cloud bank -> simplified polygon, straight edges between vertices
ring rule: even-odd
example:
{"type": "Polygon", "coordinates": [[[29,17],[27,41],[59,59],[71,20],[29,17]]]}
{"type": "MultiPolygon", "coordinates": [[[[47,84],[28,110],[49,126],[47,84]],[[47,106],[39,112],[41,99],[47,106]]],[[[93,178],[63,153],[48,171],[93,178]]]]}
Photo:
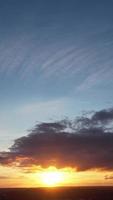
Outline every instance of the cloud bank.
{"type": "Polygon", "coordinates": [[[47,167],[51,165],[55,165],[55,166],[60,168],[69,166],[70,167],[76,168],[76,170],[81,171],[92,169],[113,170],[113,108],[107,109],[96,112],[91,113],[78,117],[74,120],[65,119],[61,121],[54,122],[48,123],[41,123],[36,125],[30,132],[27,136],[21,137],[15,140],[13,145],[9,148],[9,152],[0,152],[0,165],[6,165],[11,166],[13,165],[22,168],[27,167],[38,166],[47,167]]]}

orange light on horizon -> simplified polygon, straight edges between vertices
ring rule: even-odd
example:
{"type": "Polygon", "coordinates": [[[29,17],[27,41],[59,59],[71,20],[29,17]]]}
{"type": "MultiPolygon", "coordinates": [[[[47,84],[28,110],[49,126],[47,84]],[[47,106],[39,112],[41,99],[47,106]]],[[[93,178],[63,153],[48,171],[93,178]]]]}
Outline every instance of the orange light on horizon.
{"type": "Polygon", "coordinates": [[[105,186],[109,185],[113,186],[113,181],[112,179],[108,179],[106,180],[105,178],[106,174],[109,178],[111,176],[113,172],[105,170],[105,171],[95,169],[95,170],[82,171],[78,171],[74,168],[68,167],[61,168],[57,168],[53,166],[51,166],[47,168],[43,168],[40,166],[33,166],[32,168],[23,170],[19,168],[10,167],[0,166],[0,174],[1,178],[0,183],[0,187],[48,187],[67,186],[101,186],[105,186]]]}
{"type": "Polygon", "coordinates": [[[52,171],[48,172],[44,172],[40,175],[41,179],[41,180],[45,186],[46,185],[52,187],[53,186],[57,186],[58,183],[62,182],[63,178],[64,178],[62,173],[57,171],[55,172],[56,171],[52,171]]]}
{"type": "MultiPolygon", "coordinates": [[[[57,167],[51,166],[45,169],[42,169],[38,174],[37,172],[37,177],[39,178],[41,186],[44,187],[54,187],[63,185],[67,183],[68,182],[69,182],[71,172],[72,174],[72,169],[68,168],[60,169],[55,168],[57,167]]],[[[36,179],[36,176],[35,177],[36,179]]]]}

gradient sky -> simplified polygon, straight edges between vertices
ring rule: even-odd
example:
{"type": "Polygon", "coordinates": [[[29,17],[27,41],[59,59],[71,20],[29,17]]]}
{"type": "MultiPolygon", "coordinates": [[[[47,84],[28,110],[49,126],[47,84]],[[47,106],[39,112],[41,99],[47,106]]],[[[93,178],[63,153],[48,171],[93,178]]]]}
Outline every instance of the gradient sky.
{"type": "Polygon", "coordinates": [[[64,181],[63,185],[113,185],[113,160],[112,156],[113,148],[113,68],[113,0],[21,0],[0,0],[0,187],[6,187],[35,186],[40,185],[40,172],[44,170],[45,165],[50,166],[51,160],[56,162],[61,171],[66,172],[70,177],[64,181]],[[69,118],[66,125],[62,124],[65,117],[69,118]],[[78,116],[80,117],[78,121],[71,120],[78,116]],[[86,112],[88,111],[88,115],[82,115],[86,112]],[[77,127],[72,130],[73,125],[77,127]],[[29,136],[27,130],[31,131],[29,136]],[[33,163],[36,168],[32,168],[33,163]],[[74,171],[76,167],[79,171],[74,171]],[[71,128],[67,125],[71,124],[71,128]]]}
{"type": "Polygon", "coordinates": [[[113,0],[85,0],[26,0],[21,0],[17,1],[13,0],[8,0],[4,1],[0,1],[0,150],[5,150],[13,141],[16,138],[26,134],[26,130],[32,128],[36,121],[48,121],[61,118],[67,116],[72,118],[84,111],[97,110],[110,107],[112,106],[113,92],[113,19],[113,0]]]}

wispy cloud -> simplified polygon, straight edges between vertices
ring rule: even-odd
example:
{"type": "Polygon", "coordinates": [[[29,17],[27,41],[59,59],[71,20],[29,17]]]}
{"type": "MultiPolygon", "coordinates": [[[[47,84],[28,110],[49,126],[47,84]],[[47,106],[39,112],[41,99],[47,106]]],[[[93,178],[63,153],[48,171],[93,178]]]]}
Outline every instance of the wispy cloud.
{"type": "Polygon", "coordinates": [[[68,98],[59,98],[59,99],[44,101],[33,102],[28,104],[23,105],[16,110],[16,113],[22,115],[29,115],[34,113],[35,114],[39,114],[41,119],[41,115],[49,116],[53,117],[52,116],[59,114],[59,115],[63,113],[64,113],[64,111],[66,107],[68,98]]]}
{"type": "Polygon", "coordinates": [[[3,179],[11,179],[11,177],[7,176],[2,176],[4,175],[0,176],[0,180],[3,179]]]}
{"type": "MultiPolygon", "coordinates": [[[[46,28],[46,35],[44,27],[40,25],[37,30],[32,27],[33,29],[32,31],[28,31],[27,35],[22,32],[19,36],[17,33],[13,39],[10,35],[8,40],[4,39],[3,40],[0,47],[1,52],[0,59],[0,72],[9,75],[13,74],[15,76],[20,79],[26,80],[27,78],[31,78],[31,81],[33,81],[34,77],[38,80],[42,82],[52,78],[56,80],[57,79],[78,80],[75,87],[79,90],[84,90],[99,84],[105,79],[112,76],[112,69],[113,59],[112,55],[113,47],[113,39],[112,34],[113,30],[106,25],[102,30],[98,29],[94,30],[94,29],[86,34],[86,31],[81,28],[78,33],[75,28],[72,27],[74,20],[72,23],[69,27],[70,27],[70,32],[65,26],[66,32],[61,28],[63,21],[59,24],[59,21],[61,16],[57,16],[58,18],[55,25],[51,21],[46,28]]],[[[88,25],[89,21],[85,24],[88,25]]],[[[77,25],[78,28],[78,22],[77,25]]]]}
{"type": "Polygon", "coordinates": [[[105,177],[105,180],[112,180],[113,179],[113,175],[112,174],[110,175],[105,175],[104,179],[105,177]]]}
{"type": "Polygon", "coordinates": [[[98,69],[99,68],[95,69],[98,71],[92,73],[89,75],[88,76],[77,88],[77,90],[82,91],[92,88],[94,86],[95,86],[104,81],[107,81],[112,80],[113,76],[113,68],[108,66],[106,67],[105,63],[102,68],[98,69]]]}

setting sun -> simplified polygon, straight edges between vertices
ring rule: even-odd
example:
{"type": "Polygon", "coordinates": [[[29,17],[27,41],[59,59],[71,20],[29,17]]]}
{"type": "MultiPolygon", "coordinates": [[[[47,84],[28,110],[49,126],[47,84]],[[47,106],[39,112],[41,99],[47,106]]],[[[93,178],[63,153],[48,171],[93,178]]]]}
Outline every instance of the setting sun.
{"type": "Polygon", "coordinates": [[[45,185],[50,186],[55,186],[62,181],[63,177],[63,174],[59,172],[44,172],[42,175],[42,180],[45,185]]]}
{"type": "Polygon", "coordinates": [[[59,185],[64,179],[65,178],[63,172],[59,171],[55,168],[53,167],[51,167],[46,170],[48,171],[43,171],[40,175],[41,182],[46,186],[50,186],[50,187],[59,185]]]}

